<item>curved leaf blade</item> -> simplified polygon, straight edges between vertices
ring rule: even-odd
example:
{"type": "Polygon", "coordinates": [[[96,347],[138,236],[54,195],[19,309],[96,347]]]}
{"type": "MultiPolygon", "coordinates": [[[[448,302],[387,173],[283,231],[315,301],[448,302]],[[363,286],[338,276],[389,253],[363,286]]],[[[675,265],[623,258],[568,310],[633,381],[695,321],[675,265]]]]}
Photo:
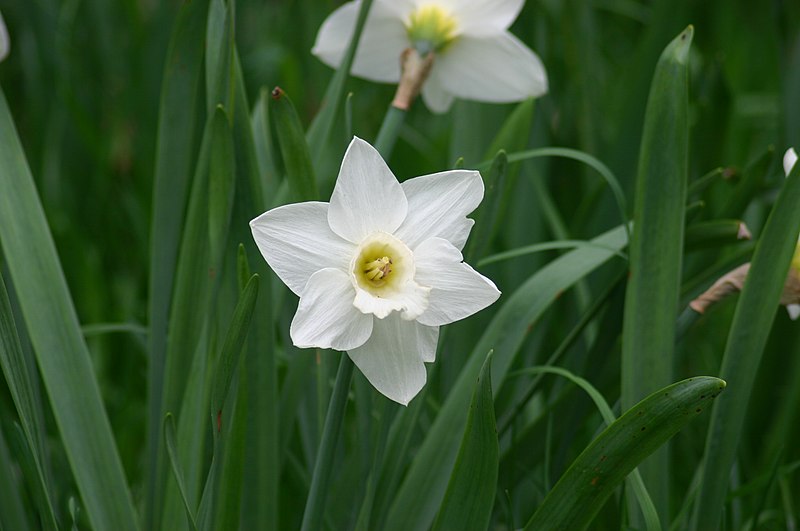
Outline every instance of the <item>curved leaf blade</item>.
{"type": "Polygon", "coordinates": [[[499,462],[499,449],[491,382],[491,368],[492,352],[490,352],[480,371],[471,402],[466,426],[457,458],[440,510],[433,527],[433,531],[457,529],[485,529],[489,525],[496,491],[499,462]]]}
{"type": "Polygon", "coordinates": [[[670,385],[652,394],[637,404],[608,427],[579,455],[553,488],[524,528],[527,531],[541,531],[567,529],[576,530],[586,529],[613,491],[636,466],[705,409],[710,403],[726,386],[725,381],[712,377],[695,377],[670,385]]]}
{"type": "Polygon", "coordinates": [[[0,239],[41,373],[74,477],[90,522],[95,529],[136,530],[137,518],[95,375],[42,206],[4,95],[0,92],[0,188],[0,239]]]}

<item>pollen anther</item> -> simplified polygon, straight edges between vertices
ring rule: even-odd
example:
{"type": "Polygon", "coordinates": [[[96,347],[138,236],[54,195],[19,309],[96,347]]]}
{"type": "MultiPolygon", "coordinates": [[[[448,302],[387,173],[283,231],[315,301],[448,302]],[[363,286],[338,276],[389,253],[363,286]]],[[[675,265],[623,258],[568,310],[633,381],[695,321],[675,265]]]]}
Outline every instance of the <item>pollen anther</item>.
{"type": "Polygon", "coordinates": [[[387,256],[383,256],[382,258],[376,259],[366,264],[364,271],[367,278],[372,281],[381,280],[391,273],[392,269],[391,266],[393,261],[387,256]]]}

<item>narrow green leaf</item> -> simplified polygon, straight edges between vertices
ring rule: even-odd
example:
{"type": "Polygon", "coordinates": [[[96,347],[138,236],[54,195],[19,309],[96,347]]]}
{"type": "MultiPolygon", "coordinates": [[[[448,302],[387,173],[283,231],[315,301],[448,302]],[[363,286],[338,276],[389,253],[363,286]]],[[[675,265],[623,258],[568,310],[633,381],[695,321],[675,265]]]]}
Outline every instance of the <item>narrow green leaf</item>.
{"type": "Polygon", "coordinates": [[[222,264],[222,258],[228,234],[235,191],[235,158],[233,141],[227,116],[222,106],[217,106],[214,111],[211,126],[211,147],[209,169],[208,215],[208,228],[209,250],[211,256],[214,260],[214,269],[220,272],[222,264]]]}
{"type": "Polygon", "coordinates": [[[719,374],[731,384],[731,392],[714,407],[706,443],[703,476],[693,521],[693,530],[716,529],[719,525],[724,501],[745,417],[742,413],[747,408],[754,381],[776,312],[800,231],[800,168],[800,164],[795,164],[772,210],[756,248],[746,282],[736,308],[719,374]]]}
{"type": "MultiPolygon", "coordinates": [[[[12,455],[16,456],[16,460],[20,470],[22,478],[27,487],[27,491],[31,493],[33,504],[38,514],[45,514],[49,511],[48,507],[49,501],[41,475],[38,470],[38,465],[33,451],[27,440],[22,428],[18,423],[14,422],[10,429],[6,430],[8,444],[12,455]]],[[[51,521],[43,521],[43,528],[56,530],[51,521]]]]}
{"type": "MultiPolygon", "coordinates": [[[[510,153],[508,156],[508,162],[513,163],[543,157],[556,157],[565,158],[577,161],[587,165],[595,170],[607,183],[614,196],[621,219],[623,223],[627,223],[628,219],[628,209],[623,190],[618,179],[605,164],[595,157],[581,151],[567,148],[551,147],[546,148],[539,148],[525,151],[510,153]]],[[[489,162],[485,162],[480,165],[481,169],[487,167],[489,162]]]]}
{"type": "Polygon", "coordinates": [[[727,175],[730,170],[725,168],[720,167],[712,170],[706,174],[689,184],[687,191],[687,194],[690,198],[696,194],[701,194],[707,188],[713,184],[719,179],[727,175]]]}
{"type": "Polygon", "coordinates": [[[685,245],[687,249],[707,249],[717,246],[726,245],[750,239],[751,235],[744,222],[738,220],[727,219],[723,220],[715,220],[693,224],[686,229],[685,240],[685,245]]]}
{"type": "Polygon", "coordinates": [[[652,394],[634,406],[608,427],[579,455],[549,493],[527,524],[524,530],[557,530],[566,529],[579,531],[588,527],[597,513],[616,488],[634,468],[706,408],[710,403],[726,386],[725,381],[712,377],[695,377],[670,385],[652,394]]]}
{"type": "Polygon", "coordinates": [[[483,266],[494,263],[531,254],[553,250],[565,249],[586,248],[602,249],[613,253],[624,260],[628,261],[628,256],[624,253],[613,247],[595,243],[593,241],[575,240],[559,240],[530,245],[491,255],[477,262],[477,266],[483,266]]]}
{"type": "Polygon", "coordinates": [[[0,423],[0,492],[4,493],[0,497],[0,528],[12,530],[18,530],[31,529],[20,496],[22,489],[15,475],[16,466],[13,462],[3,433],[4,425],[0,423]]]}
{"type": "Polygon", "coordinates": [[[197,0],[182,4],[173,28],[166,57],[160,98],[154,176],[152,218],[150,228],[150,270],[148,292],[149,339],[148,396],[147,481],[144,528],[154,529],[162,500],[164,470],[158,468],[162,423],[162,394],[167,343],[167,326],[176,262],[196,144],[197,102],[199,94],[208,0],[197,0]]]}
{"type": "Polygon", "coordinates": [[[44,466],[46,457],[45,447],[46,433],[42,411],[37,406],[38,402],[37,398],[38,390],[35,383],[37,376],[22,350],[8,295],[2,274],[0,274],[0,365],[19,416],[26,441],[34,463],[35,479],[29,478],[37,483],[41,499],[41,512],[45,526],[49,529],[57,529],[58,525],[50,494],[49,484],[44,466]]]}
{"type": "Polygon", "coordinates": [[[335,385],[326,417],[324,428],[315,463],[309,493],[304,512],[301,531],[316,531],[322,528],[324,517],[326,497],[328,493],[333,460],[342,427],[354,365],[347,354],[342,352],[335,385]]]}
{"type": "MultiPolygon", "coordinates": [[[[562,368],[551,366],[542,366],[523,369],[514,373],[510,376],[525,374],[541,375],[549,373],[559,375],[568,379],[585,391],[593,401],[607,426],[612,424],[617,420],[612,410],[600,392],[588,381],[562,368]]],[[[662,529],[658,515],[641,477],[638,470],[634,469],[627,479],[636,496],[644,516],[647,531],[658,531],[662,529]]]]}
{"type": "Polygon", "coordinates": [[[279,173],[277,169],[275,159],[278,148],[272,135],[269,116],[269,108],[270,90],[262,88],[255,106],[252,112],[251,119],[252,136],[254,140],[255,153],[257,158],[259,174],[263,178],[265,190],[275,192],[279,183],[279,173]]]}
{"type": "Polygon", "coordinates": [[[211,388],[210,415],[214,437],[214,445],[211,466],[206,477],[197,514],[198,527],[203,530],[214,528],[215,518],[219,517],[226,521],[238,520],[238,509],[236,516],[232,515],[233,505],[240,506],[242,482],[241,460],[244,456],[244,438],[246,423],[246,384],[242,382],[238,398],[235,404],[226,406],[230,401],[230,391],[235,369],[239,366],[241,355],[257,300],[259,281],[259,275],[253,275],[245,287],[235,308],[222,345],[212,377],[211,388]],[[225,412],[233,412],[232,427],[227,433],[231,436],[222,440],[223,426],[228,424],[225,420],[225,412]],[[227,483],[234,481],[233,477],[237,483],[235,492],[221,492],[220,489],[231,488],[227,483]],[[218,513],[220,499],[224,510],[218,513]]]}
{"type": "Polygon", "coordinates": [[[509,152],[516,152],[524,149],[528,144],[532,127],[535,108],[536,99],[528,99],[519,103],[503,124],[503,125],[484,154],[484,158],[496,157],[497,153],[502,150],[509,152]]]}
{"type": "Polygon", "coordinates": [[[230,109],[234,102],[232,89],[234,81],[233,70],[235,4],[234,0],[210,0],[206,30],[206,52],[205,59],[207,111],[209,115],[213,114],[215,106],[222,105],[230,109]]]}
{"type": "Polygon", "coordinates": [[[252,275],[246,252],[245,246],[240,243],[237,249],[237,284],[240,291],[243,291],[249,280],[252,275]]]}
{"type": "Polygon", "coordinates": [[[385,160],[388,160],[392,152],[401,128],[407,115],[407,111],[394,106],[390,105],[383,120],[381,127],[374,143],[375,148],[385,160]]]}
{"type": "MultiPolygon", "coordinates": [[[[665,48],[656,66],[646,112],[640,153],[632,238],[630,251],[631,273],[626,294],[622,344],[622,406],[627,409],[649,394],[671,382],[684,233],[684,214],[688,174],[688,56],[694,30],[690,25],[665,48]]],[[[668,514],[668,453],[665,449],[639,467],[643,478],[662,519],[668,514]]],[[[631,517],[635,526],[640,520],[639,513],[633,510],[631,517]]]]}
{"type": "Polygon", "coordinates": [[[325,150],[328,146],[328,141],[345,95],[345,84],[351,68],[366,19],[372,4],[372,0],[364,0],[361,4],[347,49],[335,74],[328,85],[323,100],[325,105],[317,114],[309,128],[306,136],[307,144],[313,149],[313,162],[314,168],[318,173],[321,169],[321,163],[325,150]]]}
{"type": "Polygon", "coordinates": [[[95,529],[137,529],[137,518],[87,349],[40,201],[4,95],[0,92],[0,186],[0,240],[45,386],[69,461],[90,522],[95,529]]]}
{"type": "Polygon", "coordinates": [[[717,217],[724,218],[737,218],[742,216],[747,207],[763,188],[767,177],[775,162],[775,149],[771,145],[767,150],[745,167],[742,173],[741,181],[736,186],[726,202],[719,212],[717,217]]]}
{"type": "Polygon", "coordinates": [[[478,210],[473,216],[475,223],[465,255],[468,262],[485,255],[499,226],[500,209],[508,173],[508,162],[505,150],[499,150],[496,155],[488,172],[484,178],[485,191],[484,198],[478,210]]]}
{"type": "Polygon", "coordinates": [[[245,461],[245,443],[248,415],[248,399],[247,378],[238,378],[238,391],[235,403],[232,409],[232,416],[226,437],[221,437],[222,466],[219,476],[219,484],[215,487],[216,499],[214,504],[215,520],[214,525],[208,529],[223,530],[229,529],[234,530],[240,528],[241,505],[243,487],[243,476],[245,461]]]}
{"type": "MultiPolygon", "coordinates": [[[[200,330],[200,337],[189,368],[177,429],[177,455],[183,471],[186,498],[190,507],[197,507],[202,485],[205,462],[208,428],[208,416],[210,396],[211,365],[208,335],[208,325],[204,324],[200,330]]],[[[179,531],[190,528],[176,481],[167,481],[164,506],[160,529],[172,531],[179,531]]],[[[198,522],[200,517],[198,513],[196,517],[198,522]]]]}
{"type": "MultiPolygon", "coordinates": [[[[506,300],[476,345],[427,434],[391,506],[385,528],[390,531],[403,531],[407,529],[426,528],[432,523],[445,492],[449,476],[458,451],[459,437],[465,426],[467,405],[474,382],[478,375],[486,352],[494,348],[494,362],[492,368],[492,380],[499,383],[503,381],[530,329],[557,298],[579,280],[616,255],[608,250],[592,248],[579,248],[553,261],[533,275],[506,300]]],[[[627,244],[626,229],[618,227],[594,239],[594,243],[620,250],[627,244]]]]}
{"type": "Polygon", "coordinates": [[[317,198],[317,188],[314,175],[314,171],[308,146],[304,137],[302,126],[294,106],[288,96],[280,87],[276,87],[271,93],[270,116],[274,124],[283,161],[285,165],[290,192],[295,201],[312,200],[317,198]]]}
{"type": "Polygon", "coordinates": [[[476,383],[461,444],[443,501],[433,527],[434,531],[457,529],[486,529],[490,522],[497,484],[499,449],[491,382],[491,368],[492,352],[490,352],[482,367],[476,383]]]}
{"type": "Polygon", "coordinates": [[[234,370],[238,365],[243,346],[249,330],[251,320],[257,299],[259,283],[259,275],[253,275],[247,283],[235,308],[230,324],[220,351],[220,355],[214,375],[214,381],[212,394],[211,411],[212,418],[216,418],[218,423],[229,391],[234,370]]]}
{"type": "Polygon", "coordinates": [[[193,530],[197,530],[196,520],[187,497],[185,484],[183,474],[178,456],[176,441],[176,429],[173,415],[168,412],[164,419],[164,435],[166,448],[174,478],[177,484],[183,502],[186,515],[193,530]]]}
{"type": "Polygon", "coordinates": [[[172,307],[169,318],[170,330],[164,374],[162,406],[163,413],[172,412],[181,420],[180,408],[187,378],[186,367],[190,366],[200,339],[197,329],[205,323],[208,315],[212,289],[215,282],[214,262],[210,256],[209,241],[208,199],[209,185],[209,165],[212,137],[212,119],[208,120],[204,133],[198,163],[193,181],[186,222],[181,240],[172,307]]]}
{"type": "MultiPolygon", "coordinates": [[[[170,325],[162,393],[162,416],[171,411],[178,419],[178,447],[186,475],[187,496],[192,503],[199,485],[197,468],[205,440],[198,440],[201,426],[197,424],[198,407],[203,407],[203,415],[207,412],[207,398],[204,394],[208,357],[209,318],[214,288],[217,284],[217,261],[211,256],[209,241],[209,170],[212,147],[213,116],[207,120],[193,180],[186,221],[182,236],[175,279],[175,286],[169,321],[170,325]],[[184,412],[185,405],[190,411],[184,412]]],[[[177,490],[172,486],[165,494],[163,482],[159,487],[159,507],[163,506],[161,528],[173,530],[186,524],[177,490]]],[[[166,472],[167,461],[163,446],[159,446],[159,470],[166,472]]]]}

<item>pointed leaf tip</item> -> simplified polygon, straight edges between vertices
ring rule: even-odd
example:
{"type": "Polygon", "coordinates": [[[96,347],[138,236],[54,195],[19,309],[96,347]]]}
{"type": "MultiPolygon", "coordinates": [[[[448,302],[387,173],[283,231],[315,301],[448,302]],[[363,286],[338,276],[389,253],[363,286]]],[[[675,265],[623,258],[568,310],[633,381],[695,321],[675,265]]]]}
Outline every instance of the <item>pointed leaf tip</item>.
{"type": "Polygon", "coordinates": [[[689,52],[693,38],[694,32],[694,26],[691,24],[669,44],[664,51],[664,57],[670,56],[676,62],[680,64],[687,64],[689,52]]]}

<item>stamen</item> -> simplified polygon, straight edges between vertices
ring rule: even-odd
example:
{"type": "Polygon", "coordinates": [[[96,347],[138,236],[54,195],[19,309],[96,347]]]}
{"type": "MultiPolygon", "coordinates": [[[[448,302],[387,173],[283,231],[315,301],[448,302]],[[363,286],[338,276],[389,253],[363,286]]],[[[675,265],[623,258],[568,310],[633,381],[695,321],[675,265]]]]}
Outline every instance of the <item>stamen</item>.
{"type": "Polygon", "coordinates": [[[391,266],[393,261],[387,256],[373,260],[365,265],[364,273],[367,278],[372,281],[383,280],[392,270],[391,266]]]}

